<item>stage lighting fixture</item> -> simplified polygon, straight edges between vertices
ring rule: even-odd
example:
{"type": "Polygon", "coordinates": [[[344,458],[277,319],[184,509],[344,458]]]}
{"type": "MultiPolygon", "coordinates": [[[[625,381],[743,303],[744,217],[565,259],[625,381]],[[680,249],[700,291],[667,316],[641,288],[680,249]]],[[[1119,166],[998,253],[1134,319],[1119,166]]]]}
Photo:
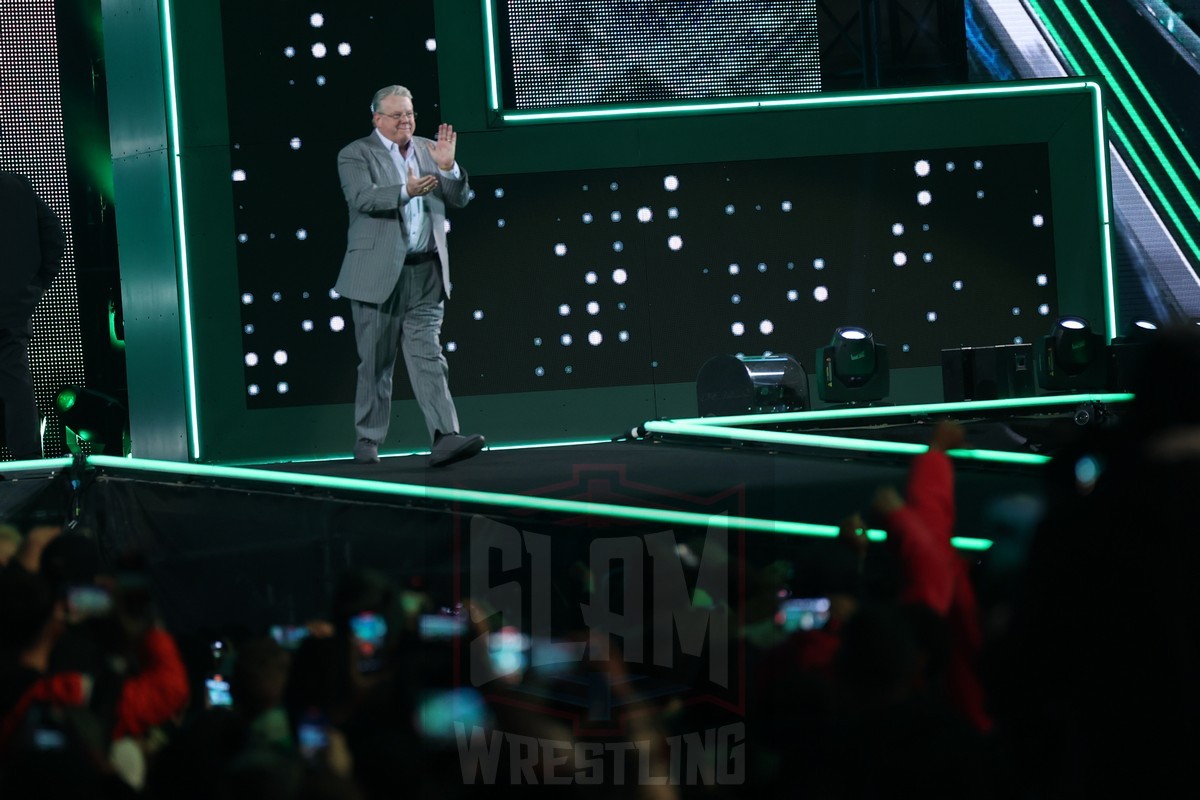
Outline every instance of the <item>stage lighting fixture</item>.
{"type": "Polygon", "coordinates": [[[1146,341],[1156,335],[1159,330],[1158,324],[1146,319],[1138,319],[1129,324],[1124,337],[1117,337],[1117,339],[1141,341],[1146,341]]]}
{"type": "Polygon", "coordinates": [[[872,333],[864,328],[852,326],[836,328],[831,344],[816,351],[816,358],[819,366],[818,395],[822,401],[829,403],[869,403],[883,400],[890,392],[890,377],[887,347],[875,341],[872,333]]]}
{"type": "Polygon", "coordinates": [[[1058,319],[1050,333],[1039,340],[1036,346],[1037,379],[1040,390],[1052,392],[1099,391],[1105,389],[1108,375],[1104,336],[1091,331],[1089,322],[1082,317],[1065,316],[1058,319]]]}
{"type": "Polygon", "coordinates": [[[57,393],[56,409],[65,429],[65,440],[67,448],[73,453],[80,453],[85,442],[92,454],[118,454],[126,457],[130,452],[129,424],[127,411],[118,400],[98,390],[75,386],[66,386],[57,393]]]}
{"type": "Polygon", "coordinates": [[[698,416],[723,416],[762,413],[775,413],[807,410],[809,406],[808,376],[801,364],[789,354],[766,354],[757,356],[718,355],[708,360],[701,368],[696,380],[698,416]]]}

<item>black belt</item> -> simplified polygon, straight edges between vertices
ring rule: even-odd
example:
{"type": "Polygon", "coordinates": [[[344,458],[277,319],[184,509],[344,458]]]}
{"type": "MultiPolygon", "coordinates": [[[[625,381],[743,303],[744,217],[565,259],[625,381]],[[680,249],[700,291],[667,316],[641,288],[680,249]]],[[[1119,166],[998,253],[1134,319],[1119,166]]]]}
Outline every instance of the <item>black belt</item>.
{"type": "Polygon", "coordinates": [[[414,266],[437,260],[437,251],[429,251],[420,253],[410,253],[406,254],[404,262],[405,266],[414,266]]]}

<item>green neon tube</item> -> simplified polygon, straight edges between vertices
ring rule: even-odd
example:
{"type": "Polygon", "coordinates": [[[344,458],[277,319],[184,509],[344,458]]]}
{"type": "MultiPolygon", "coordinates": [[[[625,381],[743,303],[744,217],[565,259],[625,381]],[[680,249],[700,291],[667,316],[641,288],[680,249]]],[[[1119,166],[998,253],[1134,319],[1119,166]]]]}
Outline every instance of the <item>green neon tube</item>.
{"type": "Polygon", "coordinates": [[[176,228],[178,232],[181,305],[183,326],[186,389],[188,406],[189,438],[191,443],[193,460],[201,457],[199,430],[197,386],[195,371],[194,336],[191,301],[186,222],[184,207],[183,174],[181,149],[177,81],[175,70],[175,57],[171,0],[163,0],[163,25],[167,87],[167,108],[169,120],[175,201],[176,228]]]}
{"type": "MultiPolygon", "coordinates": [[[[843,437],[703,425],[679,422],[651,421],[642,426],[649,432],[667,435],[691,436],[732,441],[746,441],[772,445],[808,447],[901,455],[918,455],[929,450],[928,445],[847,437],[843,437]]],[[[1050,461],[1048,457],[1042,455],[990,450],[964,450],[948,450],[948,455],[957,459],[1026,465],[1040,465],[1050,461]]]]}
{"type": "MultiPolygon", "coordinates": [[[[1113,76],[1113,72],[1100,55],[1070,10],[1059,0],[1052,0],[1091,58],[1135,126],[1144,138],[1161,166],[1174,183],[1195,216],[1200,216],[1200,206],[1187,190],[1164,151],[1113,76]]],[[[1119,137],[1138,169],[1142,180],[1151,190],[1175,225],[1177,233],[1184,239],[1196,259],[1200,262],[1200,247],[1190,235],[1173,203],[1169,201],[1124,134],[1119,132],[1119,137]]],[[[1028,0],[1054,39],[1073,70],[1079,75],[1087,72],[1070,49],[1065,39],[1043,9],[1040,0],[1028,0]]],[[[1109,40],[1120,61],[1128,63],[1109,36],[1109,40]]],[[[1136,84],[1142,84],[1131,67],[1127,67],[1136,84]]],[[[1109,119],[1110,126],[1118,127],[1110,112],[1109,119]]],[[[1103,35],[1107,36],[1107,31],[1100,26],[1103,35]]]]}
{"type": "Polygon", "coordinates": [[[913,89],[900,91],[861,93],[731,101],[682,101],[664,104],[644,105],[609,106],[548,112],[510,112],[503,115],[503,121],[514,123],[616,118],[621,117],[660,116],[751,110],[768,110],[831,106],[878,105],[930,100],[948,100],[986,96],[1013,96],[1035,93],[1064,93],[1095,87],[1094,83],[1084,80],[1069,81],[1043,84],[1009,84],[950,89],[913,89]]]}
{"type": "MultiPolygon", "coordinates": [[[[416,485],[347,478],[337,478],[231,467],[221,467],[141,459],[93,456],[88,459],[89,465],[121,472],[145,472],[208,478],[218,478],[319,489],[370,493],[395,497],[417,498],[440,502],[492,506],[508,509],[520,509],[684,525],[825,538],[837,537],[838,526],[725,515],[709,515],[693,512],[673,511],[481,491],[416,485]]],[[[986,549],[992,545],[988,540],[966,537],[964,549],[986,549]]],[[[886,540],[886,532],[871,529],[867,535],[874,541],[886,540]]]]}
{"type": "Polygon", "coordinates": [[[1045,397],[886,406],[846,409],[830,409],[782,413],[708,417],[674,421],[726,427],[745,425],[763,425],[843,419],[907,416],[947,415],[962,412],[1027,409],[1035,412],[1038,408],[1091,403],[1119,403],[1132,401],[1134,395],[1126,393],[1105,394],[1055,395],[1045,397]]]}

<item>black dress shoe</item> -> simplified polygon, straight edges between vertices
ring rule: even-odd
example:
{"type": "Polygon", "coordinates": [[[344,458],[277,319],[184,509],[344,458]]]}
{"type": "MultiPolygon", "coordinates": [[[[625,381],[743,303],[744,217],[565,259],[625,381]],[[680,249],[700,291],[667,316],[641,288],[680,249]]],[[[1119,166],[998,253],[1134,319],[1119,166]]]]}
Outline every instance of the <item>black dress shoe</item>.
{"type": "Polygon", "coordinates": [[[477,454],[485,446],[485,438],[481,435],[475,434],[466,436],[455,433],[440,436],[433,445],[429,461],[431,467],[445,466],[455,462],[463,460],[477,454]]]}
{"type": "Polygon", "coordinates": [[[379,463],[378,448],[378,444],[372,440],[364,439],[359,439],[355,444],[353,450],[353,458],[356,463],[379,463]]]}

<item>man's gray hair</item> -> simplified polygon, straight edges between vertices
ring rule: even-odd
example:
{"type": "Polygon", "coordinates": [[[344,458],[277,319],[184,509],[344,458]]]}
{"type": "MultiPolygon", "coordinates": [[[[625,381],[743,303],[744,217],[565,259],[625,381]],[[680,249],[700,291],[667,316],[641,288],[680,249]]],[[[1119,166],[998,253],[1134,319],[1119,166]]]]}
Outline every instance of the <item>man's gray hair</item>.
{"type": "Polygon", "coordinates": [[[409,89],[400,85],[391,85],[381,89],[375,93],[371,105],[371,109],[372,113],[377,112],[384,98],[391,96],[407,97],[411,100],[414,97],[409,89]]]}

